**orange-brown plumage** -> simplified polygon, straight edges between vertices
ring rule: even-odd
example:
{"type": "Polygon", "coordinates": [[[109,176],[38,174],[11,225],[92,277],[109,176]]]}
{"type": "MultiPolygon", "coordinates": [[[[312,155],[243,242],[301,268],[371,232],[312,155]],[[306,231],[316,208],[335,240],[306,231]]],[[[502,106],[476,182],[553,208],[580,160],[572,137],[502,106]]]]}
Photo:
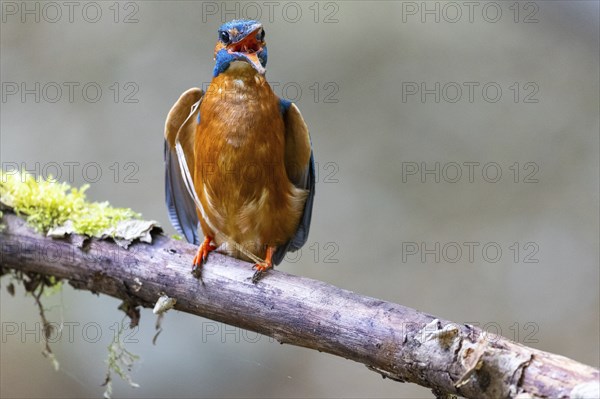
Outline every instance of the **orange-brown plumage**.
{"type": "MultiPolygon", "coordinates": [[[[264,78],[247,64],[241,64],[224,72],[214,78],[203,99],[200,108],[202,123],[197,126],[194,153],[194,157],[203,161],[195,165],[193,177],[197,194],[212,225],[259,257],[264,257],[267,246],[280,246],[292,237],[297,228],[306,197],[306,191],[295,187],[288,178],[285,165],[285,128],[279,105],[279,100],[264,78]]],[[[199,215],[203,232],[216,236],[203,217],[199,215]]],[[[227,251],[241,258],[247,258],[228,244],[227,251]]]]}
{"type": "Polygon", "coordinates": [[[311,217],[315,182],[314,163],[308,130],[297,107],[275,95],[264,77],[267,54],[262,25],[256,21],[234,20],[221,26],[215,53],[216,62],[213,80],[205,94],[199,89],[191,89],[184,93],[170,111],[165,127],[166,199],[172,224],[190,241],[200,245],[194,261],[195,268],[205,262],[210,252],[219,246],[232,255],[243,259],[254,260],[259,273],[279,263],[287,252],[299,249],[307,240],[311,217]],[[204,241],[200,240],[196,230],[199,223],[204,234],[204,241]]]}

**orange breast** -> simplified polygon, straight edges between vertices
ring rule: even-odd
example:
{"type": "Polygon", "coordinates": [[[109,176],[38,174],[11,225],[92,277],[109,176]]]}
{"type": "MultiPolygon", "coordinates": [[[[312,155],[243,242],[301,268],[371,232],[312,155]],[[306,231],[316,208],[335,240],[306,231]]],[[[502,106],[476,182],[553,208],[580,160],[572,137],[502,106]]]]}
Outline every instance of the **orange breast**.
{"type": "Polygon", "coordinates": [[[279,101],[264,78],[250,68],[225,72],[214,78],[203,99],[200,110],[201,120],[196,133],[194,182],[196,190],[210,223],[200,217],[204,233],[216,237],[209,224],[259,256],[264,256],[265,247],[283,244],[292,237],[297,228],[307,193],[295,187],[289,181],[285,167],[285,126],[280,112],[279,101]]]}

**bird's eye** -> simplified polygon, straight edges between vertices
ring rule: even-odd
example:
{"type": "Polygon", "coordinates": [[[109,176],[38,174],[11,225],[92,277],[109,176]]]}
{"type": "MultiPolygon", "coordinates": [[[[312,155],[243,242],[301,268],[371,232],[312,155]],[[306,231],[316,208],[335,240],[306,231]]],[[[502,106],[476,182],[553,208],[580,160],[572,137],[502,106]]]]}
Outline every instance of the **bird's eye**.
{"type": "Polygon", "coordinates": [[[263,41],[265,37],[265,30],[263,29],[261,29],[258,33],[256,37],[258,41],[263,41]]]}
{"type": "Polygon", "coordinates": [[[230,42],[230,38],[229,33],[225,31],[221,31],[219,35],[220,40],[225,44],[227,44],[230,42]]]}

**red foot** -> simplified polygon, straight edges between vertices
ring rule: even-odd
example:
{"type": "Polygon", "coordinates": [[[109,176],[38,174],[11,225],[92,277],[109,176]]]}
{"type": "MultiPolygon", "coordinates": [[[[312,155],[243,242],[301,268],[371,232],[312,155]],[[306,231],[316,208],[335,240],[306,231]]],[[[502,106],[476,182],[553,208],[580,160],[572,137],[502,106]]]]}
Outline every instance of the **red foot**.
{"type": "Polygon", "coordinates": [[[203,243],[199,247],[195,257],[193,261],[193,267],[192,271],[194,272],[202,267],[202,265],[206,263],[209,253],[216,249],[216,246],[212,243],[213,239],[211,237],[205,236],[203,243]]]}
{"type": "Polygon", "coordinates": [[[253,267],[256,271],[252,278],[252,282],[255,283],[259,280],[263,273],[269,269],[273,268],[272,257],[275,251],[275,247],[268,246],[267,248],[265,260],[264,262],[255,264],[253,267]]]}

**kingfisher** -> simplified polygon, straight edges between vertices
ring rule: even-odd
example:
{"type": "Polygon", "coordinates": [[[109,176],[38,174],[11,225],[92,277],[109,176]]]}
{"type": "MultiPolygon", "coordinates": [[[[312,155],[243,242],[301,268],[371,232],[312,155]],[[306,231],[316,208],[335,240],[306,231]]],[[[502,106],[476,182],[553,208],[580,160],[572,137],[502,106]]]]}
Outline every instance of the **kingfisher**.
{"type": "Polygon", "coordinates": [[[212,81],[205,92],[197,87],[184,92],[168,113],[165,125],[165,182],[166,202],[171,223],[189,242],[199,246],[193,261],[192,271],[196,276],[212,251],[217,249],[237,258],[253,262],[255,271],[252,280],[255,284],[263,273],[280,263],[288,252],[300,249],[308,239],[315,191],[315,165],[309,131],[297,106],[275,94],[266,79],[267,50],[264,27],[260,22],[252,20],[233,20],[222,25],[218,30],[218,39],[214,52],[215,64],[212,81]]]}

